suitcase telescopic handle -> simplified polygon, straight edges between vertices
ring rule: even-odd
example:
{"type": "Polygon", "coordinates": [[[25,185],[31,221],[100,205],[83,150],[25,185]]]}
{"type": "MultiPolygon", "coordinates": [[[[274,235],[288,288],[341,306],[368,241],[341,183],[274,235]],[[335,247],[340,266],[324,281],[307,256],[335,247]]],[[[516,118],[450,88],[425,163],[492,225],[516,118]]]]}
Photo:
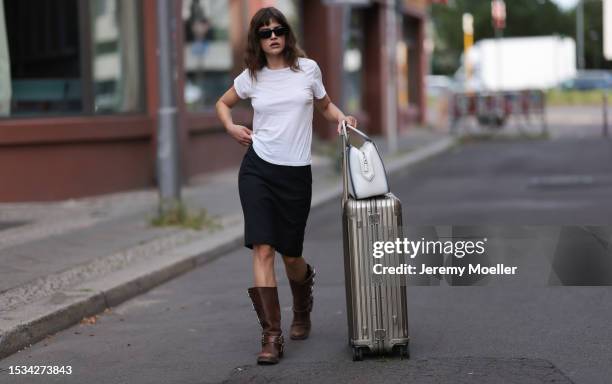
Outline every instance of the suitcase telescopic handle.
{"type": "Polygon", "coordinates": [[[347,147],[349,143],[348,135],[346,127],[348,124],[343,119],[342,124],[342,129],[340,134],[342,142],[342,170],[343,184],[342,205],[342,209],[345,210],[345,205],[348,200],[348,162],[346,152],[347,147]]]}
{"type": "Polygon", "coordinates": [[[361,138],[367,141],[372,142],[372,139],[363,132],[343,121],[342,122],[342,126],[341,135],[343,136],[344,140],[343,142],[345,147],[349,145],[349,137],[347,129],[348,128],[359,135],[361,138]]]}
{"type": "Polygon", "coordinates": [[[342,139],[342,165],[343,183],[342,208],[348,200],[348,169],[347,148],[350,143],[347,128],[358,134],[360,137],[369,142],[373,142],[366,134],[352,126],[343,120],[342,123],[342,129],[340,135],[342,139]]]}

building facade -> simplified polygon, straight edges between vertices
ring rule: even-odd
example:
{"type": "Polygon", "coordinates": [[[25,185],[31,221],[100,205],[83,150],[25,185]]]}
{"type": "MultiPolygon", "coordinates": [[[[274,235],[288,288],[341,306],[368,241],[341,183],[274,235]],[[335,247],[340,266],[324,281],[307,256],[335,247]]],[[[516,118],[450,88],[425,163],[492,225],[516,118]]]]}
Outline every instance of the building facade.
{"type": "MultiPolygon", "coordinates": [[[[157,29],[156,0],[0,0],[0,201],[45,201],[79,197],[156,186],[156,137],[159,90],[157,75],[157,29]]],[[[247,29],[250,18],[261,6],[275,5],[286,14],[307,54],[320,64],[328,93],[334,102],[359,119],[362,127],[372,134],[385,134],[392,112],[401,132],[424,119],[425,109],[424,80],[426,60],[423,45],[427,4],[425,0],[386,1],[275,0],[172,0],[181,24],[173,37],[178,51],[178,126],[182,180],[186,182],[196,175],[238,165],[245,150],[227,135],[215,115],[214,104],[242,69],[247,29]],[[387,16],[389,8],[395,12],[397,37],[393,56],[383,54],[389,48],[387,16]],[[389,97],[385,86],[395,84],[396,97],[389,97]]],[[[336,127],[316,115],[314,122],[315,134],[321,138],[334,140],[336,127]]],[[[252,111],[248,102],[242,102],[233,109],[234,121],[250,126],[252,111]]]]}

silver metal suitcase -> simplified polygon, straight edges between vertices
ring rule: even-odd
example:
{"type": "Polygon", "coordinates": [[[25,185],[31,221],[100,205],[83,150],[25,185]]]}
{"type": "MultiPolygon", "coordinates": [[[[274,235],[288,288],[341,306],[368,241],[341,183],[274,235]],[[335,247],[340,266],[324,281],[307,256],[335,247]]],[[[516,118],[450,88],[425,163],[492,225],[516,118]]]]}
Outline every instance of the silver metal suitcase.
{"type": "Polygon", "coordinates": [[[377,197],[359,200],[354,199],[348,195],[348,184],[346,152],[348,137],[343,134],[343,180],[344,190],[342,202],[345,281],[349,338],[349,344],[353,351],[353,360],[358,361],[363,359],[364,353],[384,354],[396,352],[403,358],[409,358],[409,339],[405,279],[400,275],[377,275],[372,272],[374,264],[396,266],[404,263],[404,255],[395,253],[387,254],[380,259],[373,258],[373,244],[377,241],[393,241],[397,238],[402,238],[402,212],[400,200],[391,193],[377,197]]]}

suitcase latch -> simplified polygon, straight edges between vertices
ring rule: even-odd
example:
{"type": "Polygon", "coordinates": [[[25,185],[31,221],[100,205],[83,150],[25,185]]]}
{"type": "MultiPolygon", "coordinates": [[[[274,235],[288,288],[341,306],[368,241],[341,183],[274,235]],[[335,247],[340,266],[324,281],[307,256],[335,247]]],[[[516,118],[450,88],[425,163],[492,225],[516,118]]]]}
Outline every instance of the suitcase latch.
{"type": "Polygon", "coordinates": [[[368,216],[369,225],[378,225],[380,222],[380,214],[378,213],[370,213],[368,216]]]}
{"type": "Polygon", "coordinates": [[[384,340],[386,336],[386,330],[384,329],[376,329],[374,332],[375,340],[380,341],[384,341],[384,340]]]}

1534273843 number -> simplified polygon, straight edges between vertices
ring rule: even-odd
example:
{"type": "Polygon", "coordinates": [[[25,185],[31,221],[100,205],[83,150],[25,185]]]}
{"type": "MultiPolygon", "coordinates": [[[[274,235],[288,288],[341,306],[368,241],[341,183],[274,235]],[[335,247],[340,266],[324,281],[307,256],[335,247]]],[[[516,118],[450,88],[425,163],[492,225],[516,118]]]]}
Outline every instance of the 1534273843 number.
{"type": "Polygon", "coordinates": [[[13,366],[8,366],[8,373],[11,375],[72,375],[72,366],[69,365],[65,366],[41,365],[17,365],[13,366]]]}

